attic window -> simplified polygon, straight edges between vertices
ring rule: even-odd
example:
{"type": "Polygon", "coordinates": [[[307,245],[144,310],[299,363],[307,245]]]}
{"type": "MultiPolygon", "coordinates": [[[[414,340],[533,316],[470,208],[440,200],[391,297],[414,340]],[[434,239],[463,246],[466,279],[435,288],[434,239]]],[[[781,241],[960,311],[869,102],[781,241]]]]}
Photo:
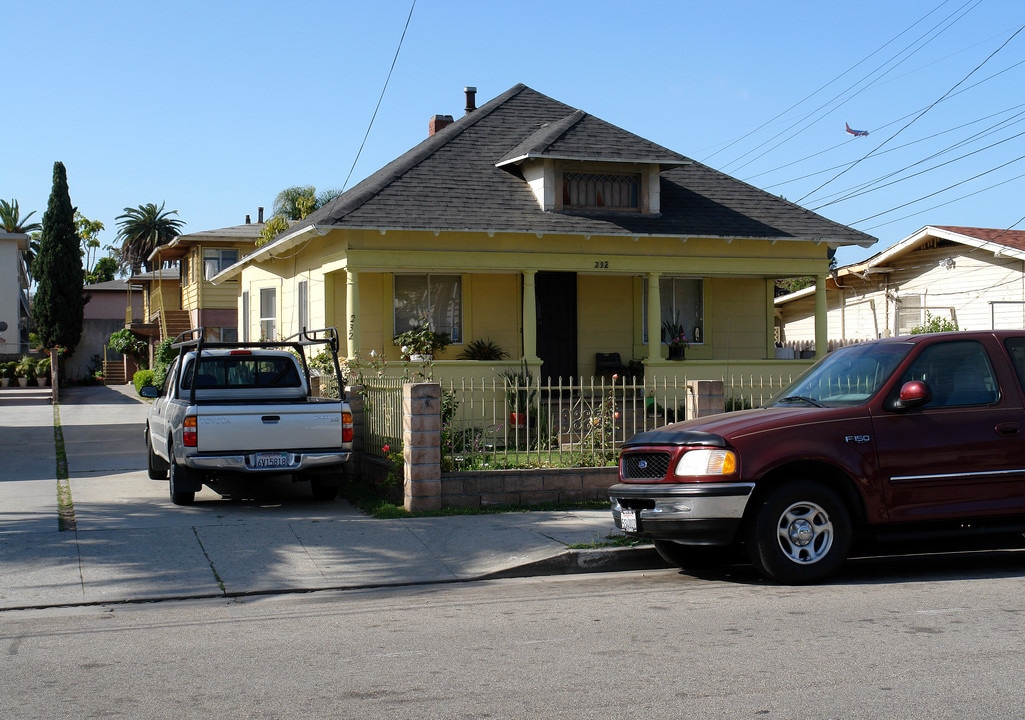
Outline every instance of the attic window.
{"type": "Polygon", "coordinates": [[[588,209],[638,210],[641,180],[639,174],[622,174],[563,172],[563,208],[588,209]]]}

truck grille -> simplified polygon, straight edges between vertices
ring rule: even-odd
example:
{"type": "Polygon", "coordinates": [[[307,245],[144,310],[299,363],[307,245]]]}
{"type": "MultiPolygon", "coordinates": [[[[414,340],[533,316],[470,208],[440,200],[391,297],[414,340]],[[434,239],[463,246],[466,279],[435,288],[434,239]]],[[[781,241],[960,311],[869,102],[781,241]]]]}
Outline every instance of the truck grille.
{"type": "Polygon", "coordinates": [[[667,473],[671,459],[671,454],[667,452],[641,452],[643,453],[626,454],[622,455],[621,471],[623,479],[663,479],[667,473]]]}

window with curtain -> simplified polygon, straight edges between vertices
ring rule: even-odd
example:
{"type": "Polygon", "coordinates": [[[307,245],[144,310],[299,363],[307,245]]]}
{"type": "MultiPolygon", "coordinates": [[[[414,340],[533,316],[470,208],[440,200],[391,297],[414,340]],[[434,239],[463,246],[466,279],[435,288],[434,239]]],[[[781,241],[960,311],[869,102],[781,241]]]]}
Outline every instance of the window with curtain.
{"type": "Polygon", "coordinates": [[[462,306],[461,275],[426,274],[424,275],[396,275],[394,281],[394,333],[398,334],[427,322],[433,331],[448,333],[453,343],[462,343],[462,306]]]}
{"type": "MultiPolygon", "coordinates": [[[[702,279],[670,277],[661,277],[659,283],[661,318],[663,322],[668,321],[675,322],[683,326],[691,344],[702,343],[704,336],[703,301],[703,283],[702,279]]],[[[643,328],[644,342],[648,343],[647,330],[647,302],[643,306],[643,328]]]]}
{"type": "Polygon", "coordinates": [[[238,258],[238,251],[234,249],[203,248],[204,279],[209,280],[223,270],[237,262],[238,258]]]}

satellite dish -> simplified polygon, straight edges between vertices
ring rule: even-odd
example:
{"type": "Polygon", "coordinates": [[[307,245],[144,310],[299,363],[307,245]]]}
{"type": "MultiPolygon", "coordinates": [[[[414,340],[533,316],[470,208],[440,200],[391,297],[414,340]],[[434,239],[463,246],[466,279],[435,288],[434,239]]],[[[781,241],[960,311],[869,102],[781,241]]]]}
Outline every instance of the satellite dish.
{"type": "Polygon", "coordinates": [[[0,332],[5,332],[8,328],[6,321],[4,321],[0,320],[0,332]]]}

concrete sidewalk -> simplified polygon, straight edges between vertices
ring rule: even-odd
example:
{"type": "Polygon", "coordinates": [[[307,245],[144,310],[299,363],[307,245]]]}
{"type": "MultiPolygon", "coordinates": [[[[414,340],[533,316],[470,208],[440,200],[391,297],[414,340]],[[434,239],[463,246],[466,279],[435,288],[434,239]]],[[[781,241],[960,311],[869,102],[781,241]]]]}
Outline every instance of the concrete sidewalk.
{"type": "Polygon", "coordinates": [[[227,500],[205,487],[192,507],[178,507],[169,502],[166,482],[147,479],[143,430],[148,406],[129,385],[116,388],[98,386],[61,389],[61,404],[53,406],[48,388],[0,389],[0,610],[8,609],[381,586],[564,572],[665,567],[651,548],[570,550],[567,545],[599,542],[616,531],[608,511],[540,512],[386,520],[367,518],[344,501],[314,503],[305,484],[267,486],[256,499],[227,500]],[[74,512],[74,529],[61,531],[58,524],[57,461],[54,427],[58,419],[63,437],[74,512]]]}

